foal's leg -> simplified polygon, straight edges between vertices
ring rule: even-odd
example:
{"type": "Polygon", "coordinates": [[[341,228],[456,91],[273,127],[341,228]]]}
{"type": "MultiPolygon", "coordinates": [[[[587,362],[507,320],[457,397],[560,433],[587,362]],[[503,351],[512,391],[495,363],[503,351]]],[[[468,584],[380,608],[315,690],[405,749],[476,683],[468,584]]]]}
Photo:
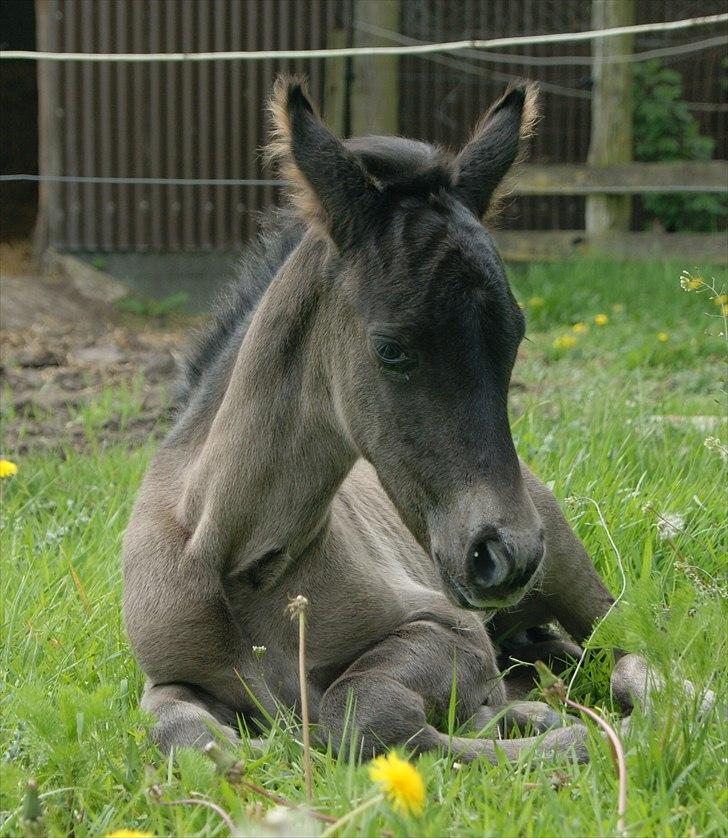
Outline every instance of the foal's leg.
{"type": "Polygon", "coordinates": [[[127,633],[135,655],[148,680],[141,706],[157,719],[150,735],[163,750],[190,745],[201,747],[214,738],[235,739],[236,711],[245,705],[244,689],[236,675],[244,642],[239,629],[229,610],[217,569],[200,561],[185,560],[185,535],[170,516],[159,511],[151,485],[142,489],[149,495],[145,503],[138,503],[125,537],[124,576],[124,616],[127,633]]]}
{"type": "Polygon", "coordinates": [[[583,654],[583,649],[561,634],[547,627],[534,627],[505,638],[495,629],[490,636],[499,647],[498,664],[503,673],[508,697],[512,700],[525,699],[537,685],[538,680],[533,664],[537,661],[544,661],[551,671],[558,675],[575,665],[583,654]]]}
{"type": "Polygon", "coordinates": [[[243,708],[245,701],[242,685],[236,675],[239,665],[241,642],[237,649],[232,647],[231,640],[237,639],[238,631],[219,596],[209,594],[190,583],[182,572],[165,586],[128,586],[125,613],[127,630],[135,653],[148,679],[140,705],[156,718],[150,736],[165,753],[173,747],[193,746],[200,748],[214,739],[236,741],[236,710],[243,708]],[[128,600],[130,591],[138,595],[132,601],[128,600]]]}
{"type": "MultiPolygon", "coordinates": [[[[535,590],[515,608],[497,615],[493,622],[491,634],[494,639],[512,636],[555,619],[579,644],[588,638],[597,622],[604,617],[614,600],[597,574],[585,549],[565,519],[552,493],[522,464],[522,471],[529,493],[544,524],[546,549],[543,575],[535,590]]],[[[662,680],[640,656],[615,650],[616,664],[612,673],[611,686],[615,698],[627,709],[636,704],[648,711],[650,691],[661,688],[662,680]]],[[[565,639],[556,641],[556,646],[534,646],[529,653],[524,647],[518,650],[522,659],[564,655],[573,655],[577,648],[565,639]]],[[[703,710],[709,709],[716,702],[713,694],[708,691],[702,697],[703,710]]],[[[695,693],[695,687],[687,681],[683,684],[686,697],[695,693]]]]}
{"type": "Polygon", "coordinates": [[[491,637],[501,650],[499,664],[507,674],[506,682],[510,697],[523,697],[536,685],[534,669],[519,664],[543,660],[556,672],[562,671],[580,658],[582,651],[578,644],[589,636],[594,626],[607,612],[614,600],[596,572],[588,554],[563,515],[553,494],[522,465],[524,480],[544,526],[545,553],[542,573],[532,591],[514,608],[498,612],[493,619],[490,628],[491,637]],[[555,619],[577,643],[554,632],[545,631],[539,627],[555,619]]]}
{"type": "Polygon", "coordinates": [[[544,526],[545,552],[542,574],[533,591],[516,607],[496,615],[491,634],[496,639],[512,637],[521,632],[556,619],[577,643],[583,642],[590,634],[596,622],[606,614],[614,600],[596,572],[589,555],[564,517],[558,504],[552,493],[522,464],[522,472],[527,488],[544,526]]]}
{"type": "Polygon", "coordinates": [[[453,674],[456,680],[457,703],[456,716],[458,723],[474,718],[486,723],[482,706],[487,703],[495,710],[504,708],[506,697],[487,634],[475,627],[466,634],[426,621],[418,621],[405,626],[360,657],[324,694],[319,709],[319,722],[324,736],[329,738],[337,752],[344,751],[350,746],[368,756],[396,745],[403,745],[417,752],[450,747],[462,760],[483,757],[495,762],[499,751],[512,759],[531,749],[550,755],[565,752],[574,747],[578,758],[585,758],[584,730],[579,726],[553,731],[540,738],[498,741],[452,737],[438,731],[427,716],[445,718],[449,704],[453,674]]]}
{"type": "Polygon", "coordinates": [[[503,707],[482,705],[468,723],[468,730],[476,733],[491,729],[499,735],[517,730],[521,732],[529,730],[536,734],[559,728],[565,726],[565,718],[568,725],[574,722],[573,717],[563,716],[543,702],[535,701],[515,701],[503,707]]]}

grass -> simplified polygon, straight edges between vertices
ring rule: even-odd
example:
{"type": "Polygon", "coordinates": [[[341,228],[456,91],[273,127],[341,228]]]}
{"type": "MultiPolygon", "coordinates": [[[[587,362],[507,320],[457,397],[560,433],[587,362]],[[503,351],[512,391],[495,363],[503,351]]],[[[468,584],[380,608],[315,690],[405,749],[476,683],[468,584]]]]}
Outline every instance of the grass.
{"type": "MultiPolygon", "coordinates": [[[[679,289],[680,265],[568,262],[513,270],[513,285],[528,314],[530,335],[516,369],[512,408],[514,433],[520,453],[554,491],[613,593],[627,581],[622,606],[592,641],[597,650],[576,678],[572,698],[610,714],[608,645],[613,642],[647,655],[669,680],[649,719],[637,716],[625,743],[628,770],[627,829],[630,835],[725,835],[728,831],[726,778],[728,726],[718,713],[701,719],[696,701],[683,699],[674,683],[683,676],[724,696],[727,689],[725,463],[703,444],[707,435],[726,439],[725,401],[720,389],[726,358],[717,311],[707,296],[679,289]],[[554,349],[554,339],[572,332],[575,321],[591,324],[571,348],[554,349]],[[660,518],[676,515],[683,523],[666,538],[660,536],[660,518]],[[593,322],[599,312],[610,318],[604,327],[593,322]]],[[[100,448],[93,433],[107,403],[101,398],[88,418],[90,443],[87,454],[31,455],[19,462],[19,475],[2,482],[2,676],[0,734],[3,834],[18,834],[22,787],[29,776],[37,779],[50,835],[95,836],[123,826],[165,835],[226,835],[218,815],[201,807],[159,805],[147,791],[157,783],[166,801],[201,794],[221,805],[252,834],[261,834],[260,815],[272,804],[229,785],[202,754],[184,751],[165,761],[146,741],[147,720],[137,708],[142,679],[125,641],[120,616],[120,541],[134,495],[154,446],[100,448]]],[[[476,764],[455,768],[447,755],[428,754],[416,761],[428,789],[422,819],[404,820],[383,804],[370,808],[342,830],[342,834],[491,835],[609,835],[616,831],[615,778],[606,744],[594,738],[591,764],[553,766],[525,757],[518,766],[476,764]]],[[[301,747],[284,712],[272,724],[262,756],[240,748],[250,781],[295,801],[304,801],[301,747]]],[[[339,817],[374,793],[365,767],[318,749],[313,754],[313,801],[319,810],[339,817]]],[[[136,394],[130,389],[128,413],[133,416],[136,394]]]]}

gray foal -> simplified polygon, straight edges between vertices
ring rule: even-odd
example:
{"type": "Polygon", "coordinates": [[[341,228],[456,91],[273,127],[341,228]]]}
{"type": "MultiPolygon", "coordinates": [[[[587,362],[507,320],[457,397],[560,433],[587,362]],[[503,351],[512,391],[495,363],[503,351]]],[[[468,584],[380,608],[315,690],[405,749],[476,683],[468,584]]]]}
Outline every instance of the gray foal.
{"type": "MultiPolygon", "coordinates": [[[[153,734],[160,747],[202,746],[216,736],[238,739],[237,716],[257,717],[244,682],[268,711],[298,704],[297,633],[285,612],[289,597],[303,593],[310,601],[307,657],[311,715],[322,737],[338,750],[350,744],[343,732],[349,706],[356,745],[369,754],[402,743],[417,752],[449,745],[460,758],[516,756],[525,748],[584,756],[584,728],[578,723],[561,728],[558,716],[538,701],[509,704],[508,681],[501,676],[494,639],[507,637],[514,657],[555,659],[580,653],[575,643],[533,629],[555,620],[579,644],[613,602],[550,492],[517,460],[507,415],[507,388],[525,324],[489,233],[481,223],[536,116],[534,86],[516,83],[491,107],[457,156],[417,141],[377,137],[341,142],[319,121],[299,82],[280,80],[271,101],[274,135],[271,153],[289,187],[290,209],[280,212],[245,264],[235,293],[190,360],[177,423],[149,465],[124,542],[124,613],[129,639],[147,680],[142,706],[157,716],[153,734]],[[436,722],[447,714],[454,671],[457,690],[457,720],[479,730],[496,716],[544,735],[522,739],[453,738],[439,732],[436,722]],[[262,659],[253,652],[254,645],[268,648],[262,659]]],[[[643,668],[620,665],[614,672],[624,695],[644,677],[643,668]]]]}

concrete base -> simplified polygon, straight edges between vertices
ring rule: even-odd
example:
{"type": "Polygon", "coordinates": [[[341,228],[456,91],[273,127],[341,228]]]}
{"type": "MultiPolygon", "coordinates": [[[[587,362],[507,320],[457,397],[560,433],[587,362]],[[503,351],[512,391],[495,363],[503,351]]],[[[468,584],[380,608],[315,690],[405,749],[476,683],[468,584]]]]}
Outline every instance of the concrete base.
{"type": "Polygon", "coordinates": [[[208,311],[219,293],[235,276],[235,268],[239,253],[181,253],[159,254],[119,253],[61,253],[51,250],[48,254],[49,266],[64,273],[80,293],[88,298],[112,304],[130,294],[160,300],[181,292],[188,294],[188,301],[183,308],[191,314],[208,311]]]}

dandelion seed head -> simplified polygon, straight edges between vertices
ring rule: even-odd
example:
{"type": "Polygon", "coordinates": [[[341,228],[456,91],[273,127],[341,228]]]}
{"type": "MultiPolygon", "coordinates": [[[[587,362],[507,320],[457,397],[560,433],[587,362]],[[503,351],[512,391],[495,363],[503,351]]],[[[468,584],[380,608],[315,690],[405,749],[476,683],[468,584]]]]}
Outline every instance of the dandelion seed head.
{"type": "Polygon", "coordinates": [[[685,522],[683,516],[678,513],[672,513],[666,512],[660,514],[657,521],[657,532],[659,540],[665,540],[673,536],[685,529],[685,522]]]}

